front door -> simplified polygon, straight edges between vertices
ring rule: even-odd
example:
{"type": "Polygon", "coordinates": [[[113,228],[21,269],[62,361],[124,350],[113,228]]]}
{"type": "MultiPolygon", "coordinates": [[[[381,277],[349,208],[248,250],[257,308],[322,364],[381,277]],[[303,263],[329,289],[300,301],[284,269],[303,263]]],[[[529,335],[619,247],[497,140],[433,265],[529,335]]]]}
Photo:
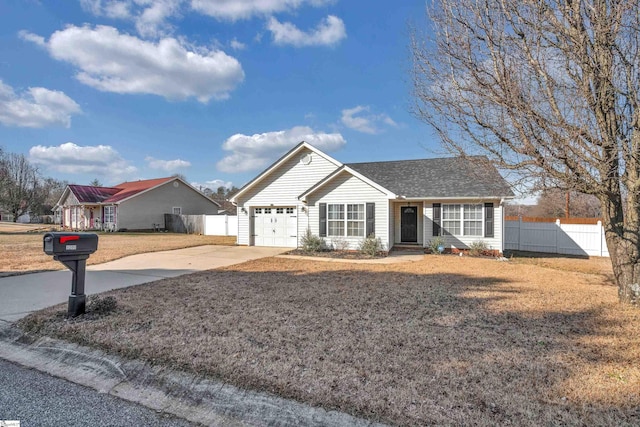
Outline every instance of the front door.
{"type": "Polygon", "coordinates": [[[402,206],[401,209],[401,242],[417,242],[417,207],[413,206],[402,206]]]}

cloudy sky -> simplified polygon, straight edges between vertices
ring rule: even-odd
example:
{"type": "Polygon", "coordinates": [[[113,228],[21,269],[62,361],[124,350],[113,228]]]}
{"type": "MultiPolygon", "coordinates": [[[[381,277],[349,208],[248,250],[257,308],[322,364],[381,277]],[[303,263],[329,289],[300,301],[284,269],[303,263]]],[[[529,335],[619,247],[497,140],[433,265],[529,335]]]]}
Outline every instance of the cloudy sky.
{"type": "Polygon", "coordinates": [[[123,181],[182,174],[192,183],[203,186],[242,185],[303,139],[343,162],[390,160],[433,157],[438,146],[432,131],[411,115],[408,22],[423,22],[425,0],[405,0],[393,2],[342,0],[3,0],[0,9],[0,146],[10,152],[24,153],[46,175],[84,185],[97,178],[106,185],[123,181]]]}

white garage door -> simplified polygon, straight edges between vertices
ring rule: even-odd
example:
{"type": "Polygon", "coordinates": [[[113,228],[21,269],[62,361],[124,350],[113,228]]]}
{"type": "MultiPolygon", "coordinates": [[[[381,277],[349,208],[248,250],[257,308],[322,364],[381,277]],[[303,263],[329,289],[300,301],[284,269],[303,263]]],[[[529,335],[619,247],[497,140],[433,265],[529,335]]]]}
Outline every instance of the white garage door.
{"type": "Polygon", "coordinates": [[[297,247],[297,215],[295,207],[265,207],[261,208],[254,208],[254,241],[256,246],[291,247],[297,247]]]}

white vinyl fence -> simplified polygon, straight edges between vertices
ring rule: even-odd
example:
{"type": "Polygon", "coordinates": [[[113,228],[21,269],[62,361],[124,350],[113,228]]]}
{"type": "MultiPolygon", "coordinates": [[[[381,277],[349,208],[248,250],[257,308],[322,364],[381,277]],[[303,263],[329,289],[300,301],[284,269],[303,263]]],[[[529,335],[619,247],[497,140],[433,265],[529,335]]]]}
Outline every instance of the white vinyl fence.
{"type": "Polygon", "coordinates": [[[557,219],[555,223],[541,222],[526,222],[521,220],[516,221],[510,220],[505,221],[505,250],[515,250],[589,256],[609,256],[603,228],[600,221],[596,224],[563,224],[557,219]]]}
{"type": "Polygon", "coordinates": [[[204,215],[204,221],[205,225],[204,230],[204,235],[233,236],[237,236],[238,224],[238,217],[234,215],[204,215]]]}

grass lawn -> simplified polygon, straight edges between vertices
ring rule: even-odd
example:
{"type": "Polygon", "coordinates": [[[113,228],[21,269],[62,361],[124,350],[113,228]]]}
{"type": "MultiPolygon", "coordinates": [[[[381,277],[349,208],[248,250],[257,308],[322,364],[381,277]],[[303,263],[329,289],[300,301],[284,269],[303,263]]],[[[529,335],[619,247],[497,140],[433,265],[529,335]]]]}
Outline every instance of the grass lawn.
{"type": "Polygon", "coordinates": [[[64,322],[65,305],[48,309],[23,319],[18,326],[31,333],[47,335],[101,348],[114,353],[212,376],[242,387],[261,390],[397,425],[640,425],[640,310],[619,306],[607,263],[581,259],[575,272],[565,261],[542,266],[526,260],[507,262],[466,257],[427,255],[422,261],[387,265],[334,263],[271,258],[105,293],[118,299],[118,309],[109,315],[64,322]]]}
{"type": "MultiPolygon", "coordinates": [[[[212,244],[235,244],[235,236],[226,237],[222,236],[206,236],[168,233],[99,233],[98,249],[87,261],[88,265],[97,264],[140,253],[160,251],[212,244]]],[[[58,270],[66,268],[60,263],[53,260],[52,256],[46,255],[43,251],[43,232],[23,232],[19,233],[1,232],[4,228],[0,227],[0,273],[14,273],[47,270],[58,270]]]]}

